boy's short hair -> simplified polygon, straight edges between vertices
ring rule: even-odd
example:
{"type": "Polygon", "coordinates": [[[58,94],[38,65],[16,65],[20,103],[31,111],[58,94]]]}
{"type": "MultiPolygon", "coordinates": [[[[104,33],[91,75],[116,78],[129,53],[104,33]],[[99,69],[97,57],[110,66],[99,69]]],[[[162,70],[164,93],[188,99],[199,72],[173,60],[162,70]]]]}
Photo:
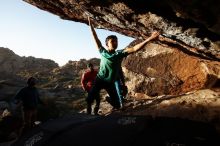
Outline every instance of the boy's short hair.
{"type": "Polygon", "coordinates": [[[88,68],[93,67],[93,64],[92,63],[88,63],[87,66],[88,68]]]}
{"type": "Polygon", "coordinates": [[[107,47],[108,46],[107,43],[108,45],[108,40],[112,39],[116,39],[117,41],[117,36],[113,35],[111,35],[107,37],[105,41],[107,47]]]}

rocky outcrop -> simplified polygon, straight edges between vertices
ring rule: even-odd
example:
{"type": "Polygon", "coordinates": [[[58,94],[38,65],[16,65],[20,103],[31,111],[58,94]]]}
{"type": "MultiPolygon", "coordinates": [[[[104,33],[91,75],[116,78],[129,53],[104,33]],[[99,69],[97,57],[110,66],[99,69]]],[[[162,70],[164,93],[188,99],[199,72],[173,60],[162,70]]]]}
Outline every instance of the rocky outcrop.
{"type": "Polygon", "coordinates": [[[116,0],[112,1],[90,0],[23,0],[29,3],[36,6],[41,9],[48,11],[61,17],[61,18],[78,22],[87,23],[87,18],[88,16],[92,18],[96,27],[113,31],[135,38],[141,38],[149,35],[151,31],[156,30],[160,31],[165,36],[173,39],[190,46],[199,53],[214,59],[220,60],[219,48],[220,46],[220,14],[219,1],[213,0],[203,0],[202,2],[198,0],[189,1],[173,0],[166,0],[156,1],[152,0],[135,2],[137,1],[116,0]]]}
{"type": "Polygon", "coordinates": [[[171,48],[164,45],[152,43],[149,44],[142,50],[137,53],[129,55],[123,62],[123,69],[125,73],[127,80],[127,84],[133,96],[138,95],[135,93],[142,93],[152,96],[160,95],[165,94],[180,94],[188,92],[194,90],[213,87],[218,86],[220,78],[220,62],[216,61],[212,61],[205,59],[198,58],[195,54],[188,54],[179,48],[171,48]]]}
{"type": "Polygon", "coordinates": [[[2,76],[0,77],[4,79],[3,73],[6,76],[10,74],[11,75],[16,75],[29,73],[29,75],[30,75],[37,72],[43,71],[47,71],[58,67],[58,64],[51,60],[47,59],[43,59],[31,57],[21,57],[15,54],[14,52],[7,48],[2,48],[1,46],[0,51],[0,63],[1,65],[0,72],[2,76]]]}
{"type": "Polygon", "coordinates": [[[96,58],[93,58],[88,60],[84,59],[80,59],[79,61],[70,61],[66,64],[63,66],[59,68],[57,68],[52,71],[54,74],[55,75],[61,74],[63,75],[67,74],[65,75],[77,76],[81,76],[83,72],[87,67],[88,62],[93,64],[95,69],[98,69],[99,68],[99,64],[100,60],[96,58]]]}

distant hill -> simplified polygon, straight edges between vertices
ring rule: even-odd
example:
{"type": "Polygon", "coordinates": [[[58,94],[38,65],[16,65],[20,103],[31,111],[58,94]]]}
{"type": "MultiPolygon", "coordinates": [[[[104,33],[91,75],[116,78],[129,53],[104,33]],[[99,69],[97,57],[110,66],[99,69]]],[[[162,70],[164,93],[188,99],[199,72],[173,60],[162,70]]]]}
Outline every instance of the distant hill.
{"type": "MultiPolygon", "coordinates": [[[[1,72],[0,81],[0,101],[9,101],[13,98],[20,88],[26,86],[26,81],[28,77],[33,76],[37,78],[37,87],[39,88],[41,97],[44,100],[49,103],[51,109],[52,115],[50,116],[56,116],[60,115],[60,111],[65,113],[67,111],[64,109],[70,109],[84,108],[85,103],[84,101],[86,96],[84,91],[82,90],[80,81],[82,74],[86,69],[88,63],[93,63],[97,70],[100,60],[96,58],[89,59],[91,60],[82,59],[78,61],[70,61],[60,68],[53,60],[45,59],[30,57],[21,57],[8,48],[4,48],[0,47],[0,74],[1,72]],[[71,102],[78,101],[82,101],[77,104],[71,102]]],[[[48,118],[47,116],[43,118],[48,118]]]]}
{"type": "MultiPolygon", "coordinates": [[[[58,64],[56,63],[52,60],[48,59],[44,59],[32,57],[21,57],[17,55],[11,50],[7,48],[0,47],[0,63],[1,67],[0,69],[0,73],[4,75],[18,75],[24,73],[24,72],[33,73],[41,71],[47,71],[58,67],[58,64]]],[[[1,76],[0,78],[4,78],[4,76],[1,76]]]]}

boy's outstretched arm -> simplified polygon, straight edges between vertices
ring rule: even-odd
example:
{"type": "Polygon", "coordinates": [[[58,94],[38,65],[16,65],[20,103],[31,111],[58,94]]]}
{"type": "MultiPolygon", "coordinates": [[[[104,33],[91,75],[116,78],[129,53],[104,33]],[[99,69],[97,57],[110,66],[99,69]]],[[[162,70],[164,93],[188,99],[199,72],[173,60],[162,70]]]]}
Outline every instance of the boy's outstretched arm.
{"type": "Polygon", "coordinates": [[[92,34],[96,44],[96,45],[99,50],[102,45],[101,42],[98,37],[93,26],[91,22],[90,17],[88,17],[88,20],[92,34]]]}
{"type": "Polygon", "coordinates": [[[137,51],[141,49],[141,47],[142,49],[144,45],[150,41],[158,37],[159,36],[159,32],[153,32],[150,37],[149,37],[142,42],[138,44],[131,48],[127,48],[126,47],[125,52],[130,53],[136,52],[137,51]]]}

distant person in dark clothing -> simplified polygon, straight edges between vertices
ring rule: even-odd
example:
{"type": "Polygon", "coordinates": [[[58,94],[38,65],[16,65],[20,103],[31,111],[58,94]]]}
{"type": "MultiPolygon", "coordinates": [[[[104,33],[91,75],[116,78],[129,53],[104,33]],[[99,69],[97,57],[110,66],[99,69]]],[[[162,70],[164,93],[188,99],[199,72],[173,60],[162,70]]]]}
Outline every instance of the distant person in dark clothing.
{"type": "Polygon", "coordinates": [[[27,130],[34,126],[34,123],[37,119],[37,108],[38,104],[43,104],[39,97],[39,93],[36,87],[35,88],[36,80],[34,77],[29,77],[27,81],[27,86],[23,88],[16,94],[15,99],[16,103],[22,103],[23,107],[23,111],[24,129],[27,130]]]}
{"type": "MultiPolygon", "coordinates": [[[[94,83],[94,81],[97,75],[97,71],[94,68],[93,64],[91,63],[90,62],[87,66],[88,69],[87,69],[85,73],[84,72],[81,79],[81,83],[83,90],[87,92],[88,94],[92,88],[92,87],[94,83]]],[[[100,104],[100,97],[98,96],[96,96],[96,105],[94,109],[94,114],[98,114],[98,112],[100,104]]],[[[90,108],[88,114],[91,114],[91,110],[90,108]]]]}

